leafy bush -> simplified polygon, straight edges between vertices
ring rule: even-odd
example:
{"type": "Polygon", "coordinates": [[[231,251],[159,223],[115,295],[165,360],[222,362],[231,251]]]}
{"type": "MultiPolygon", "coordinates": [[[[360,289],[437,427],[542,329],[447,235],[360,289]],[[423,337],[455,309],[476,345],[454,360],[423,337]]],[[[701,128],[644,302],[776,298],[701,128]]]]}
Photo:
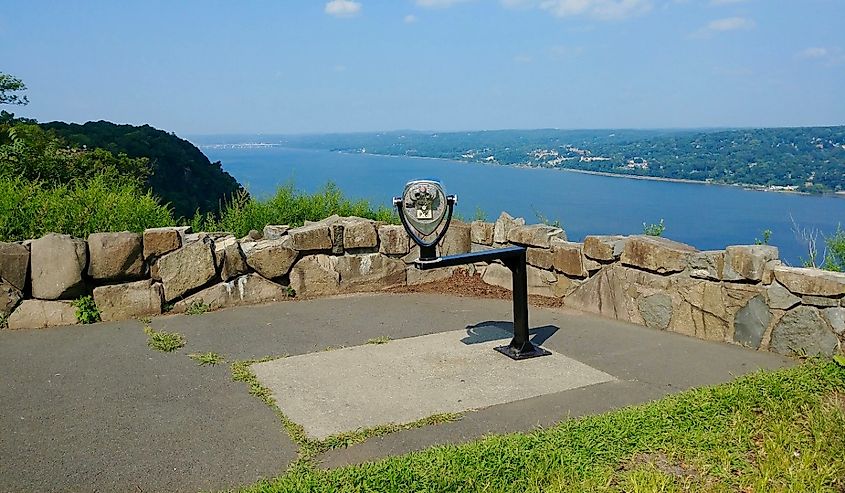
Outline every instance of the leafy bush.
{"type": "Polygon", "coordinates": [[[334,214],[345,216],[357,216],[392,223],[398,223],[398,218],[392,209],[382,206],[374,209],[367,200],[354,201],[345,197],[339,188],[334,183],[328,183],[323,189],[313,194],[306,194],[296,191],[292,185],[281,186],[275,195],[265,200],[252,198],[244,192],[236,195],[231,202],[224,204],[218,219],[212,214],[195,214],[191,222],[194,231],[227,231],[239,236],[245,236],[252,229],[260,231],[268,224],[287,224],[293,226],[301,226],[306,220],[318,221],[334,214]]]}
{"type": "Polygon", "coordinates": [[[845,231],[839,225],[836,232],[831,236],[824,238],[826,249],[825,259],[822,268],[827,270],[839,272],[845,272],[845,231]]]}
{"type": "Polygon", "coordinates": [[[664,234],[665,228],[664,220],[661,218],[658,224],[649,224],[643,223],[643,234],[650,236],[660,237],[664,234]]]}
{"type": "Polygon", "coordinates": [[[121,231],[126,230],[140,232],[147,228],[171,225],[175,224],[171,211],[149,192],[145,193],[129,183],[115,183],[102,176],[95,176],[91,180],[52,187],[38,181],[31,181],[14,177],[0,177],[0,210],[5,211],[0,217],[0,241],[15,241],[39,237],[49,232],[68,234],[83,238],[92,232],[121,231]]]}
{"type": "Polygon", "coordinates": [[[76,309],[75,315],[78,321],[83,324],[89,324],[101,321],[100,320],[100,313],[91,295],[87,295],[79,298],[72,302],[72,304],[76,309]]]}

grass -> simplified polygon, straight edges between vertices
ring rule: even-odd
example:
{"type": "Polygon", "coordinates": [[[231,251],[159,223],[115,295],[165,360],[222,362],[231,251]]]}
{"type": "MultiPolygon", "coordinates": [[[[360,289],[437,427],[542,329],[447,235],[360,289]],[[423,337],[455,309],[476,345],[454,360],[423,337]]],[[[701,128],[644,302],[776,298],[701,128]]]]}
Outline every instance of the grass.
{"type": "Polygon", "coordinates": [[[202,300],[198,300],[191,303],[186,309],[185,314],[190,315],[197,315],[202,314],[207,312],[211,309],[210,305],[205,304],[202,300]]]}
{"type": "Polygon", "coordinates": [[[191,359],[197,362],[201,366],[213,366],[226,361],[221,354],[213,352],[206,352],[204,353],[192,353],[188,355],[191,359]]]}
{"type": "Polygon", "coordinates": [[[389,336],[380,336],[380,337],[369,339],[367,342],[367,344],[379,345],[386,344],[391,340],[389,336]]]}
{"type": "MultiPolygon", "coordinates": [[[[366,464],[331,470],[316,469],[309,461],[298,461],[284,475],[246,487],[245,492],[317,491],[418,491],[565,492],[598,491],[844,491],[845,483],[845,368],[829,360],[816,360],[794,368],[748,375],[728,384],[691,390],[651,403],[590,417],[569,420],[550,428],[529,433],[490,436],[468,444],[432,447],[423,451],[366,464]]],[[[266,394],[267,402],[276,408],[271,396],[266,394]]]]}
{"type": "Polygon", "coordinates": [[[164,352],[172,352],[185,346],[186,342],[185,338],[180,334],[174,332],[158,331],[154,330],[151,326],[147,326],[143,329],[148,338],[148,346],[152,349],[164,352]]]}

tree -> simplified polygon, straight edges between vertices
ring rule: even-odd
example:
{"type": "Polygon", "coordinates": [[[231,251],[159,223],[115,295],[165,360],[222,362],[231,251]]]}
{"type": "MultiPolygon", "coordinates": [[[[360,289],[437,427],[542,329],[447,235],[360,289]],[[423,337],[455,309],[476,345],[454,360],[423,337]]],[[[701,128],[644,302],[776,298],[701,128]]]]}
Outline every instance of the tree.
{"type": "Polygon", "coordinates": [[[22,80],[11,75],[0,72],[0,104],[19,105],[24,105],[28,104],[28,99],[26,95],[14,94],[27,89],[22,80]]]}

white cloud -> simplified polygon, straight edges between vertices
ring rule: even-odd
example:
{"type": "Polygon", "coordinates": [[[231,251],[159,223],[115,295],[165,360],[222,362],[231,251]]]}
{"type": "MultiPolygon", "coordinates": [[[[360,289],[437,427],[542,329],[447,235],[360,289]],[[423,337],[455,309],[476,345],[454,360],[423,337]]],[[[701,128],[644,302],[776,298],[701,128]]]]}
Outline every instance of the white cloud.
{"type": "Polygon", "coordinates": [[[753,29],[756,25],[755,21],[742,17],[729,17],[731,18],[726,18],[714,20],[707,24],[705,29],[710,31],[719,32],[753,29]]]}
{"type": "Polygon", "coordinates": [[[351,0],[332,0],[327,2],[324,10],[326,14],[338,17],[349,17],[358,14],[362,8],[362,3],[351,0]]]}
{"type": "Polygon", "coordinates": [[[418,20],[416,16],[411,14],[407,14],[409,15],[404,16],[403,21],[408,24],[414,23],[418,20]]]}
{"type": "Polygon", "coordinates": [[[798,53],[798,57],[802,59],[818,59],[825,58],[829,53],[827,49],[823,47],[811,47],[805,49],[798,53]]]}
{"type": "Polygon", "coordinates": [[[652,0],[544,0],[540,2],[539,7],[558,17],[566,17],[583,15],[603,20],[618,20],[644,13],[652,9],[653,5],[652,0]]]}
{"type": "Polygon", "coordinates": [[[456,4],[464,2],[469,0],[416,0],[416,4],[421,7],[428,8],[447,8],[452,6],[456,4]]]}

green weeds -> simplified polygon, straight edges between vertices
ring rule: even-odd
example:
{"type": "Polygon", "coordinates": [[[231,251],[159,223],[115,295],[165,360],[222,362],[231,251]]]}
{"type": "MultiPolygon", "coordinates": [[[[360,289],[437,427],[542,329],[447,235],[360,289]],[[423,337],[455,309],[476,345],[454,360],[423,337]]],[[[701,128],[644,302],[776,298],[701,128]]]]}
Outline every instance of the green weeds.
{"type": "Polygon", "coordinates": [[[664,221],[661,217],[659,223],[653,223],[651,224],[643,223],[643,234],[656,237],[661,237],[665,231],[665,226],[664,221]]]}
{"type": "Polygon", "coordinates": [[[203,300],[199,300],[191,303],[186,309],[185,314],[190,315],[197,315],[202,314],[207,312],[211,309],[210,305],[205,304],[203,300]]]}
{"type": "Polygon", "coordinates": [[[86,296],[82,296],[73,301],[72,304],[76,309],[75,314],[78,321],[83,324],[89,324],[99,322],[101,319],[99,310],[96,305],[92,296],[87,294],[86,296]]]}
{"type": "Polygon", "coordinates": [[[206,352],[204,353],[192,353],[188,355],[191,359],[197,362],[201,366],[213,366],[221,363],[225,361],[222,355],[214,352],[206,352]]]}
{"type": "Polygon", "coordinates": [[[143,329],[148,338],[148,346],[152,349],[164,352],[172,352],[185,346],[186,342],[185,338],[180,334],[174,332],[158,331],[154,330],[151,326],[147,326],[143,329]]]}

